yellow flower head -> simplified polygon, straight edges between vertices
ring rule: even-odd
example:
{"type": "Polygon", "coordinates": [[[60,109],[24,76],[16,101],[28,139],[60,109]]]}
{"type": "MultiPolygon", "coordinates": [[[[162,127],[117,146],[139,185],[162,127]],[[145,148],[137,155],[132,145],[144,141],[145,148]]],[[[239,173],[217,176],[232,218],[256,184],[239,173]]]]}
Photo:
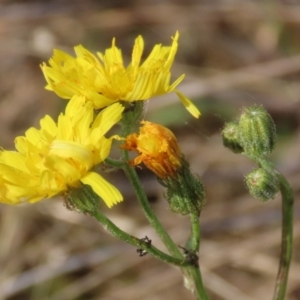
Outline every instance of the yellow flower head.
{"type": "Polygon", "coordinates": [[[124,108],[118,102],[100,112],[94,120],[94,110],[91,102],[85,100],[83,96],[74,96],[67,105],[65,114],[60,114],[57,124],[47,114],[40,122],[40,129],[32,128],[26,131],[25,136],[17,137],[15,141],[16,151],[0,151],[0,201],[9,204],[18,204],[24,202],[35,202],[55,195],[68,190],[69,187],[79,187],[82,183],[90,186],[104,201],[109,208],[122,200],[122,196],[118,190],[97,173],[92,171],[93,167],[103,161],[109,154],[113,137],[107,139],[104,136],[111,127],[120,120],[124,108]]]}
{"type": "Polygon", "coordinates": [[[140,130],[139,134],[134,133],[127,136],[125,143],[120,147],[126,150],[138,152],[139,156],[131,161],[131,165],[137,165],[143,162],[144,164],[160,178],[173,177],[175,176],[177,171],[181,166],[181,159],[182,155],[175,136],[170,130],[163,126],[146,121],[141,121],[142,126],[140,130]]]}
{"type": "Polygon", "coordinates": [[[121,50],[117,48],[113,39],[111,48],[107,49],[104,54],[100,53],[96,56],[80,45],[75,47],[76,58],[58,50],[54,50],[54,55],[49,61],[49,67],[44,62],[41,67],[47,82],[46,89],[56,92],[57,95],[65,99],[69,99],[74,95],[82,95],[91,101],[96,109],[105,107],[117,101],[126,101],[131,102],[141,100],[147,100],[152,97],[169,93],[174,91],[188,111],[195,117],[198,118],[200,113],[194,104],[180,92],[176,88],[184,78],[184,73],[170,85],[171,74],[170,69],[172,65],[177,51],[179,34],[177,31],[171,46],[163,46],[160,44],[155,45],[152,51],[143,63],[140,63],[144,48],[144,41],[141,35],[137,37],[133,48],[131,63],[126,67],[124,65],[121,50]]]}

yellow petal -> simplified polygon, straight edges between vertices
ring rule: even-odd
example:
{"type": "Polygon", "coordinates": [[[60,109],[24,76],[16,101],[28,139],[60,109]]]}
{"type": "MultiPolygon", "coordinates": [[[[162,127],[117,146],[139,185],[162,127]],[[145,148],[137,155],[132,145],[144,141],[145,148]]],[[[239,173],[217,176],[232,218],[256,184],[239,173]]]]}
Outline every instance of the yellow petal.
{"type": "MultiPolygon", "coordinates": [[[[57,194],[61,191],[67,188],[66,186],[66,182],[58,182],[58,180],[54,177],[55,175],[54,173],[48,170],[46,170],[42,172],[40,179],[39,186],[38,190],[39,194],[43,194],[45,198],[48,198],[53,196],[57,194]]],[[[35,201],[30,201],[33,202],[35,201]]]]}
{"type": "Polygon", "coordinates": [[[69,63],[73,61],[74,61],[74,57],[60,50],[54,48],[53,55],[52,59],[50,59],[49,64],[54,67],[59,68],[57,67],[62,67],[64,66],[66,61],[69,63]]]}
{"type": "Polygon", "coordinates": [[[27,139],[32,145],[36,146],[41,140],[41,134],[39,130],[33,127],[29,128],[26,132],[25,135],[27,139]]]}
{"type": "Polygon", "coordinates": [[[92,129],[92,135],[97,133],[99,137],[104,135],[109,129],[121,119],[124,108],[120,103],[114,103],[100,112],[95,119],[91,129],[92,129]],[[93,132],[96,131],[96,133],[93,132]]]}
{"type": "Polygon", "coordinates": [[[70,100],[67,105],[65,111],[65,115],[67,115],[71,117],[75,114],[77,114],[77,112],[81,110],[81,108],[85,105],[86,99],[84,96],[80,95],[74,95],[70,100]]]}
{"type": "Polygon", "coordinates": [[[45,135],[46,132],[48,136],[50,136],[54,137],[57,133],[57,128],[56,124],[52,118],[48,115],[45,116],[45,117],[40,120],[40,125],[42,130],[45,135]]]}
{"type": "MultiPolygon", "coordinates": [[[[73,164],[65,159],[63,158],[53,156],[49,156],[45,162],[45,166],[49,168],[53,173],[56,177],[59,186],[68,185],[66,184],[73,185],[71,186],[76,185],[76,182],[78,182],[82,175],[81,174],[79,169],[78,171],[77,165],[73,164]]],[[[46,189],[46,186],[42,188],[46,189]]]]}
{"type": "Polygon", "coordinates": [[[0,162],[6,165],[10,166],[19,170],[23,172],[28,172],[28,169],[26,165],[26,161],[24,156],[17,152],[13,151],[3,151],[1,155],[0,162]]]}
{"type": "Polygon", "coordinates": [[[132,67],[136,69],[139,66],[141,58],[144,48],[144,42],[142,36],[138,36],[138,37],[135,41],[135,42],[132,54],[132,67]]]}
{"type": "Polygon", "coordinates": [[[85,146],[75,142],[69,141],[55,140],[51,145],[50,149],[49,150],[49,155],[55,155],[61,158],[70,159],[74,159],[81,163],[82,166],[85,166],[86,170],[87,170],[93,166],[93,156],[91,151],[85,146]]]}
{"type": "Polygon", "coordinates": [[[15,147],[18,152],[22,154],[23,154],[27,155],[26,154],[28,151],[29,147],[27,139],[23,136],[18,136],[20,137],[16,137],[14,143],[15,141],[15,147]]]}
{"type": "MultiPolygon", "coordinates": [[[[99,143],[99,147],[97,151],[94,151],[94,156],[95,164],[97,164],[104,161],[108,156],[110,152],[111,148],[111,146],[114,136],[113,136],[108,139],[107,139],[104,137],[103,136],[100,140],[98,137],[99,143]]],[[[94,144],[96,145],[96,141],[94,144]]]]}
{"type": "Polygon", "coordinates": [[[42,68],[45,78],[48,84],[46,87],[46,89],[55,91],[61,98],[67,99],[71,98],[74,94],[81,94],[81,90],[80,86],[68,78],[66,78],[66,76],[62,71],[43,65],[42,68]]]}
{"type": "Polygon", "coordinates": [[[113,38],[112,45],[112,47],[107,49],[105,52],[104,62],[106,67],[108,66],[117,65],[122,65],[123,67],[123,59],[121,50],[115,46],[115,38],[113,38]]]}
{"type": "Polygon", "coordinates": [[[167,59],[165,64],[164,65],[165,68],[169,70],[171,67],[174,61],[174,60],[178,47],[179,32],[177,30],[174,39],[173,37],[173,42],[170,48],[170,51],[167,59]]]}
{"type": "Polygon", "coordinates": [[[81,45],[77,45],[79,46],[74,47],[75,52],[78,57],[81,57],[85,59],[93,65],[98,65],[99,63],[95,55],[94,55],[88,50],[81,45]]]}
{"type": "Polygon", "coordinates": [[[175,92],[178,96],[181,101],[185,107],[195,118],[200,118],[198,117],[202,114],[200,112],[194,104],[185,96],[180,92],[177,90],[175,90],[175,92]]]}
{"type": "Polygon", "coordinates": [[[72,140],[74,135],[73,132],[72,127],[72,123],[69,117],[61,113],[59,116],[58,121],[57,127],[58,129],[58,133],[56,138],[59,140],[72,140]]]}
{"type": "Polygon", "coordinates": [[[3,179],[8,182],[12,182],[16,184],[17,185],[22,185],[25,187],[31,186],[32,182],[28,173],[24,172],[21,172],[18,165],[18,169],[12,166],[10,166],[0,163],[0,166],[2,175],[1,175],[3,179]]]}
{"type": "Polygon", "coordinates": [[[93,172],[88,172],[80,181],[83,183],[89,185],[98,196],[101,197],[109,208],[123,200],[123,198],[121,194],[117,189],[98,174],[93,172]]]}

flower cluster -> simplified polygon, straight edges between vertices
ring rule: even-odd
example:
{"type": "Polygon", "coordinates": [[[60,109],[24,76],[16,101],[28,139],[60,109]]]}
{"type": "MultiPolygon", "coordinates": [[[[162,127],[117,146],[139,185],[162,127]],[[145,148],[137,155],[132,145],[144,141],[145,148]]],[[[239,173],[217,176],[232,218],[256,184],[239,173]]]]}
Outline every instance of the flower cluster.
{"type": "MultiPolygon", "coordinates": [[[[95,167],[106,159],[109,155],[113,139],[120,137],[115,136],[105,137],[109,130],[121,120],[125,111],[124,102],[132,102],[145,100],[158,95],[175,92],[183,104],[194,117],[198,118],[200,113],[194,104],[180,92],[176,88],[183,79],[184,74],[170,84],[171,76],[170,70],[177,51],[179,34],[176,33],[171,46],[155,45],[152,51],[145,61],[141,63],[144,46],[144,42],[141,36],[137,37],[133,49],[131,63],[125,68],[121,51],[117,48],[113,38],[112,47],[106,50],[104,54],[100,53],[96,56],[80,45],[75,48],[76,57],[55,49],[54,54],[48,65],[44,62],[41,67],[47,82],[46,89],[53,91],[62,98],[69,100],[65,112],[59,115],[57,122],[47,115],[40,120],[40,129],[34,128],[27,130],[24,136],[20,136],[15,139],[15,151],[0,150],[0,201],[8,204],[31,203],[63,193],[80,189],[83,185],[87,185],[110,207],[123,200],[122,196],[118,190],[95,171],[95,167]]],[[[124,149],[132,150],[136,137],[138,141],[136,150],[142,152],[140,148],[158,153],[154,158],[146,153],[135,159],[134,165],[143,161],[150,169],[163,178],[168,175],[173,176],[181,163],[178,158],[181,153],[176,143],[165,143],[165,139],[176,140],[172,133],[162,127],[151,126],[149,122],[144,122],[144,129],[141,129],[141,139],[134,135],[127,139],[128,144],[124,149]]]]}

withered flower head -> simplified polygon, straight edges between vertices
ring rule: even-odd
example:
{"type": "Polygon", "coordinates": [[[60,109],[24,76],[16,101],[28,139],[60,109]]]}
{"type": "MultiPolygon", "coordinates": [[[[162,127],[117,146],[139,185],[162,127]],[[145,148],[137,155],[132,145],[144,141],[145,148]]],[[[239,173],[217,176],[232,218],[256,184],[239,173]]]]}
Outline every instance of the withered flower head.
{"type": "Polygon", "coordinates": [[[142,121],[139,134],[135,133],[127,136],[125,142],[120,148],[131,151],[136,151],[139,155],[129,163],[133,165],[138,165],[143,162],[145,166],[155,173],[159,177],[163,179],[167,177],[174,177],[177,171],[181,166],[181,159],[182,155],[175,136],[169,129],[161,125],[146,121],[142,121]]]}

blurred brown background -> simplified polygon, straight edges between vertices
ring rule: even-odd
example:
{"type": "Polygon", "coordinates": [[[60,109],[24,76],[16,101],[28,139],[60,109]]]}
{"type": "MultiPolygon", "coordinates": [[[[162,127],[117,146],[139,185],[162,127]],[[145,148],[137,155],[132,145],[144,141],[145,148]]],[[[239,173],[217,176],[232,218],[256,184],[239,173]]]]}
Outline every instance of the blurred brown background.
{"type": "MultiPolygon", "coordinates": [[[[273,117],[278,127],[278,145],[272,157],[278,169],[288,178],[295,192],[295,245],[287,296],[289,300],[300,299],[299,213],[300,171],[300,0],[270,1],[230,0],[208,1],[185,0],[103,1],[41,1],[10,1],[0,0],[0,145],[7,149],[12,148],[15,135],[21,135],[29,126],[38,126],[39,119],[46,114],[56,117],[65,105],[64,101],[44,89],[45,81],[38,64],[49,59],[55,47],[72,53],[73,46],[81,44],[93,51],[102,51],[110,46],[114,36],[128,63],[136,35],[142,34],[146,42],[147,54],[156,42],[169,45],[176,30],[180,31],[179,49],[173,69],[174,78],[185,72],[187,78],[178,88],[192,99],[203,113],[199,120],[193,119],[183,108],[174,94],[149,101],[145,115],[148,120],[160,122],[170,127],[176,134],[183,151],[191,163],[194,172],[200,175],[207,189],[208,201],[201,216],[202,236],[200,263],[205,283],[213,300],[259,300],[272,298],[280,248],[281,200],[279,196],[273,201],[262,203],[248,195],[242,177],[255,166],[243,156],[233,154],[222,146],[220,132],[225,122],[238,116],[242,107],[262,103],[273,117]]],[[[112,238],[90,217],[67,211],[59,198],[31,205],[12,207],[0,204],[0,299],[60,300],[75,299],[136,300],[195,299],[184,287],[179,270],[165,265],[148,256],[139,258],[134,248],[112,238]]],[[[111,173],[110,180],[120,188],[125,198],[124,202],[111,210],[103,209],[120,227],[141,238],[148,235],[156,246],[163,247],[145,219],[123,174],[111,173]]],[[[178,244],[183,246],[188,230],[188,219],[171,213],[163,196],[163,191],[151,174],[142,168],[139,173],[155,210],[178,244]]]]}

